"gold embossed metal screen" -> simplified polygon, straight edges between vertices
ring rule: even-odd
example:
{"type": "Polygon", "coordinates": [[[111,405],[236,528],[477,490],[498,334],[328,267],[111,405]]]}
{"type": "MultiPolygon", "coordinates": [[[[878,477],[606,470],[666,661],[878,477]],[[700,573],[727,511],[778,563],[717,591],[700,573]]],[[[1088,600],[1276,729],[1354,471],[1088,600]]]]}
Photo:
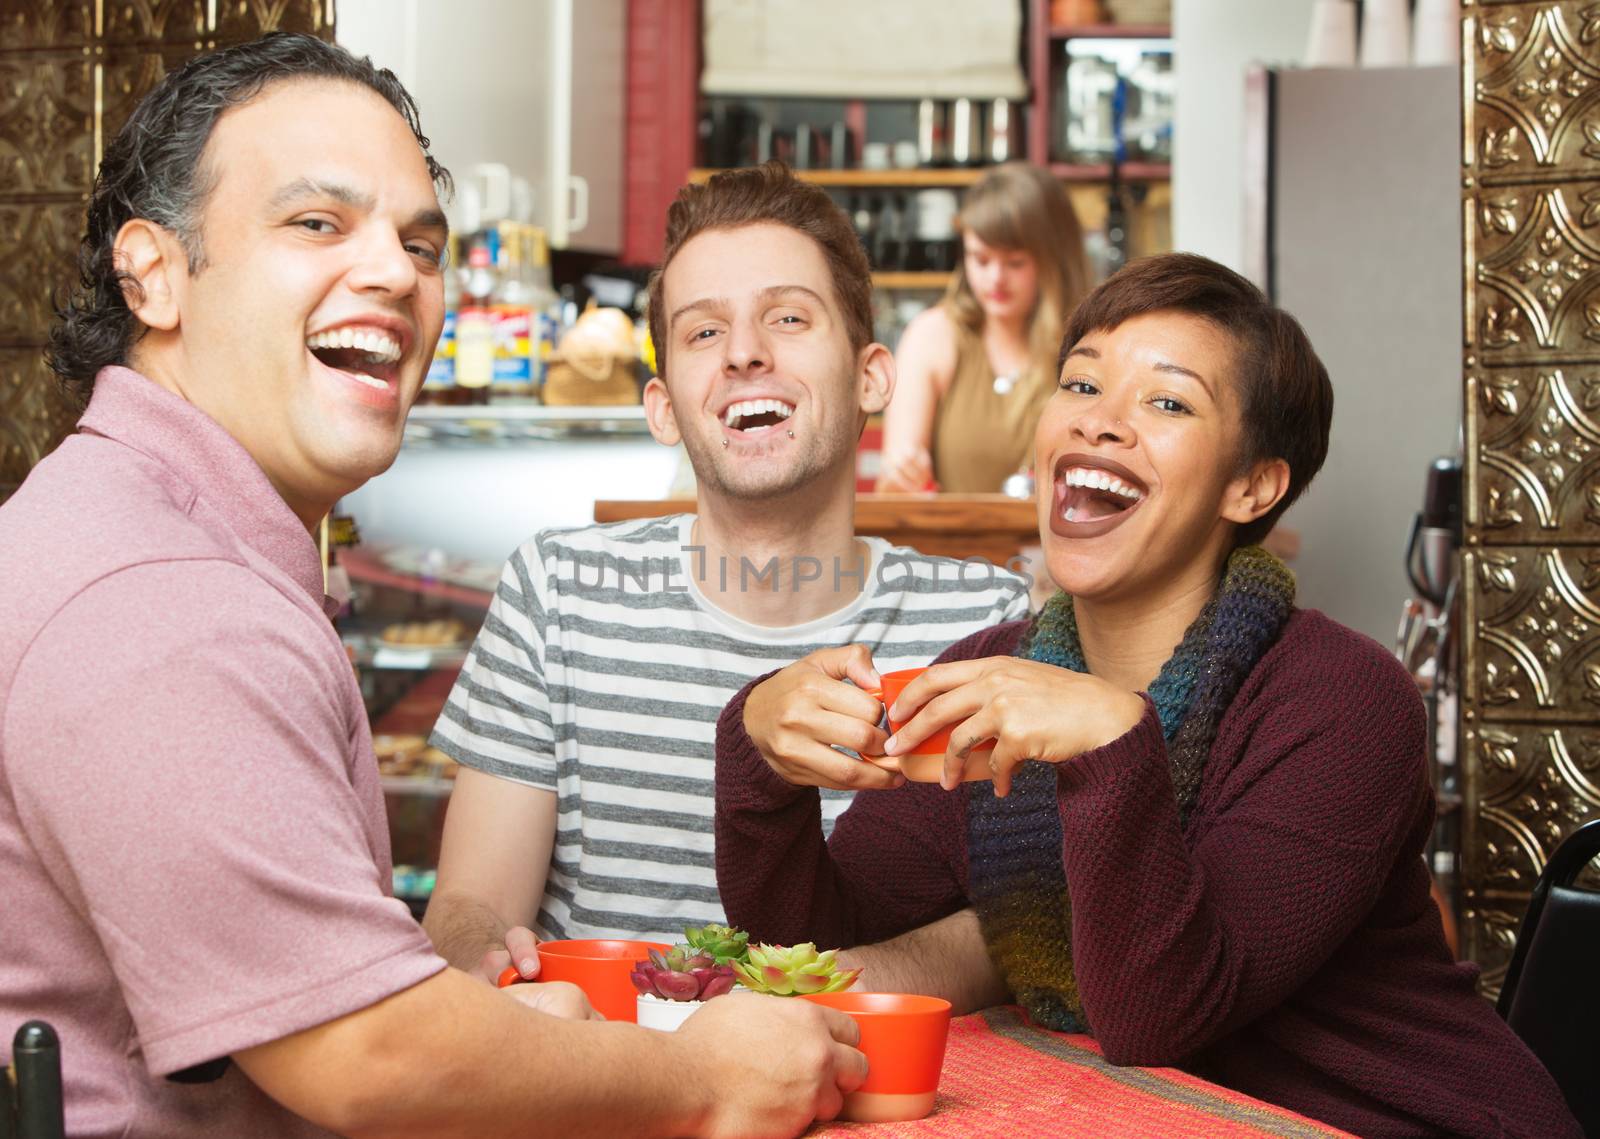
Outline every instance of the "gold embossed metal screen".
{"type": "Polygon", "coordinates": [[[69,283],[85,206],[104,141],[114,136],[137,101],[176,63],[204,50],[248,40],[273,29],[296,30],[333,38],[334,0],[0,0],[0,275],[0,502],[9,496],[30,468],[70,430],[78,412],[59,394],[42,360],[54,292],[69,283]]]}
{"type": "Polygon", "coordinates": [[[1531,888],[1553,847],[1581,821],[1600,814],[1600,2],[1469,3],[1463,8],[1466,460],[1466,550],[1464,562],[1462,755],[1466,802],[1463,823],[1462,902],[1465,955],[1485,965],[1484,987],[1497,990],[1531,888]]]}

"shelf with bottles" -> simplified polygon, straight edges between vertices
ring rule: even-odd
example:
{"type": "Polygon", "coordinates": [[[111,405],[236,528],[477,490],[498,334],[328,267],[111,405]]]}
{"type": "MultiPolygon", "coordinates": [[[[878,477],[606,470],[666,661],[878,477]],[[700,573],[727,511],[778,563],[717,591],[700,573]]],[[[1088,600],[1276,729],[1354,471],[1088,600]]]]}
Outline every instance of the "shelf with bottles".
{"type": "Polygon", "coordinates": [[[1169,179],[1175,102],[1174,45],[1167,26],[1108,25],[1105,29],[1119,34],[1081,34],[1089,29],[1052,30],[1040,50],[1041,102],[1048,108],[1044,147],[1057,176],[1106,180],[1112,160],[1119,162],[1118,177],[1127,182],[1169,179]]]}
{"type": "Polygon", "coordinates": [[[965,187],[982,176],[982,167],[1026,157],[1022,101],[997,95],[847,99],[772,95],[752,97],[705,93],[701,98],[697,168],[690,173],[691,181],[703,181],[721,169],[752,166],[772,157],[783,160],[802,177],[824,186],[846,188],[880,188],[965,187]]]}
{"type": "Polygon", "coordinates": [[[544,231],[537,226],[502,219],[461,237],[453,233],[445,268],[445,322],[419,400],[419,404],[480,405],[492,398],[532,399],[543,379],[546,365],[563,327],[563,303],[551,284],[548,243],[544,231]]]}
{"type": "MultiPolygon", "coordinates": [[[[873,282],[878,291],[926,298],[944,287],[961,254],[953,223],[960,198],[948,187],[909,191],[829,191],[848,213],[874,267],[873,282]]],[[[1128,259],[1171,249],[1171,184],[1164,178],[1141,180],[1130,177],[1116,184],[1117,210],[1113,211],[1110,182],[1067,181],[1066,188],[1086,237],[1086,250],[1098,276],[1109,271],[1109,236],[1115,211],[1123,235],[1121,251],[1128,259]]],[[[1150,169],[1134,169],[1130,174],[1154,174],[1150,169]]]]}

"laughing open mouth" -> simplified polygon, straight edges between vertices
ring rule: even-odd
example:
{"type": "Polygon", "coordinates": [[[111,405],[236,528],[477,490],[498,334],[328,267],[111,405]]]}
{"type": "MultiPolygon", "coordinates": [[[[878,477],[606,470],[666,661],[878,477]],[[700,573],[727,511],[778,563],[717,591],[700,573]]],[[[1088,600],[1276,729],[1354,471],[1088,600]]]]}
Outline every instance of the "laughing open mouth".
{"type": "Polygon", "coordinates": [[[734,403],[725,410],[722,417],[723,424],[730,429],[743,432],[753,432],[776,427],[789,419],[795,412],[794,406],[775,399],[757,399],[734,403]]]}
{"type": "Polygon", "coordinates": [[[396,338],[383,331],[345,327],[316,334],[307,339],[306,346],[321,363],[372,387],[386,389],[395,380],[395,367],[402,355],[402,346],[396,338]]]}
{"type": "Polygon", "coordinates": [[[1149,493],[1148,487],[1127,468],[1102,456],[1082,454],[1062,456],[1055,464],[1049,530],[1063,538],[1076,539],[1096,538],[1116,528],[1133,515],[1149,493]]]}
{"type": "Polygon", "coordinates": [[[1058,473],[1057,486],[1062,518],[1068,522],[1090,522],[1108,518],[1126,511],[1143,499],[1145,493],[1142,489],[1103,470],[1080,467],[1068,467],[1058,473]]]}

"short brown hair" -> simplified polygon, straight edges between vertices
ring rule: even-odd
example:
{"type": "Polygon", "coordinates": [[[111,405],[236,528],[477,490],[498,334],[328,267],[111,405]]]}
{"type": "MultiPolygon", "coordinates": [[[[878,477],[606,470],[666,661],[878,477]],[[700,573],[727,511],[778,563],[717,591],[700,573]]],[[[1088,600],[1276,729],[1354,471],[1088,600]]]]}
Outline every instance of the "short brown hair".
{"type": "Polygon", "coordinates": [[[707,183],[684,186],[669,209],[664,251],[659,268],[650,277],[648,285],[648,319],[659,374],[666,375],[668,354],[663,297],[663,273],[688,240],[708,231],[765,223],[785,225],[813,239],[820,247],[827,263],[853,352],[858,352],[873,340],[871,269],[867,257],[846,213],[819,186],[798,180],[785,164],[771,160],[757,167],[724,171],[712,176],[707,183]]]}
{"type": "Polygon", "coordinates": [[[1269,301],[1253,283],[1222,265],[1195,254],[1173,253],[1135,260],[1102,284],[1081,303],[1070,319],[1058,362],[1058,371],[1070,350],[1093,331],[1111,331],[1132,317],[1171,310],[1204,318],[1229,334],[1235,344],[1236,390],[1240,396],[1243,435],[1237,466],[1242,471],[1261,459],[1282,458],[1290,468],[1290,484],[1284,496],[1265,516],[1240,527],[1234,538],[1237,547],[1259,542],[1308,485],[1326,459],[1334,396],[1329,376],[1299,322],[1269,301]]]}

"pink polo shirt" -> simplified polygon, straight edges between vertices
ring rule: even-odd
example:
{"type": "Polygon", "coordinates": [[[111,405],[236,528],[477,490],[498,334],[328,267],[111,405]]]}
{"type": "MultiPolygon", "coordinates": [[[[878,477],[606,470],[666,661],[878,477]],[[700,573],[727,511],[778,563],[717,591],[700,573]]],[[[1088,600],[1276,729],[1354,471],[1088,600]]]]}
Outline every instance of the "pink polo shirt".
{"type": "Polygon", "coordinates": [[[390,896],[391,862],[381,791],[359,688],[327,612],[317,547],[242,446],[197,408],[127,369],[104,369],[77,433],[37,467],[0,513],[0,1058],[8,1056],[15,1027],[32,1016],[51,1022],[61,1036],[68,1130],[73,1136],[228,1137],[324,1134],[267,1098],[234,1066],[213,1083],[171,1083],[168,1074],[335,1019],[420,982],[444,966],[402,904],[390,896]]]}

